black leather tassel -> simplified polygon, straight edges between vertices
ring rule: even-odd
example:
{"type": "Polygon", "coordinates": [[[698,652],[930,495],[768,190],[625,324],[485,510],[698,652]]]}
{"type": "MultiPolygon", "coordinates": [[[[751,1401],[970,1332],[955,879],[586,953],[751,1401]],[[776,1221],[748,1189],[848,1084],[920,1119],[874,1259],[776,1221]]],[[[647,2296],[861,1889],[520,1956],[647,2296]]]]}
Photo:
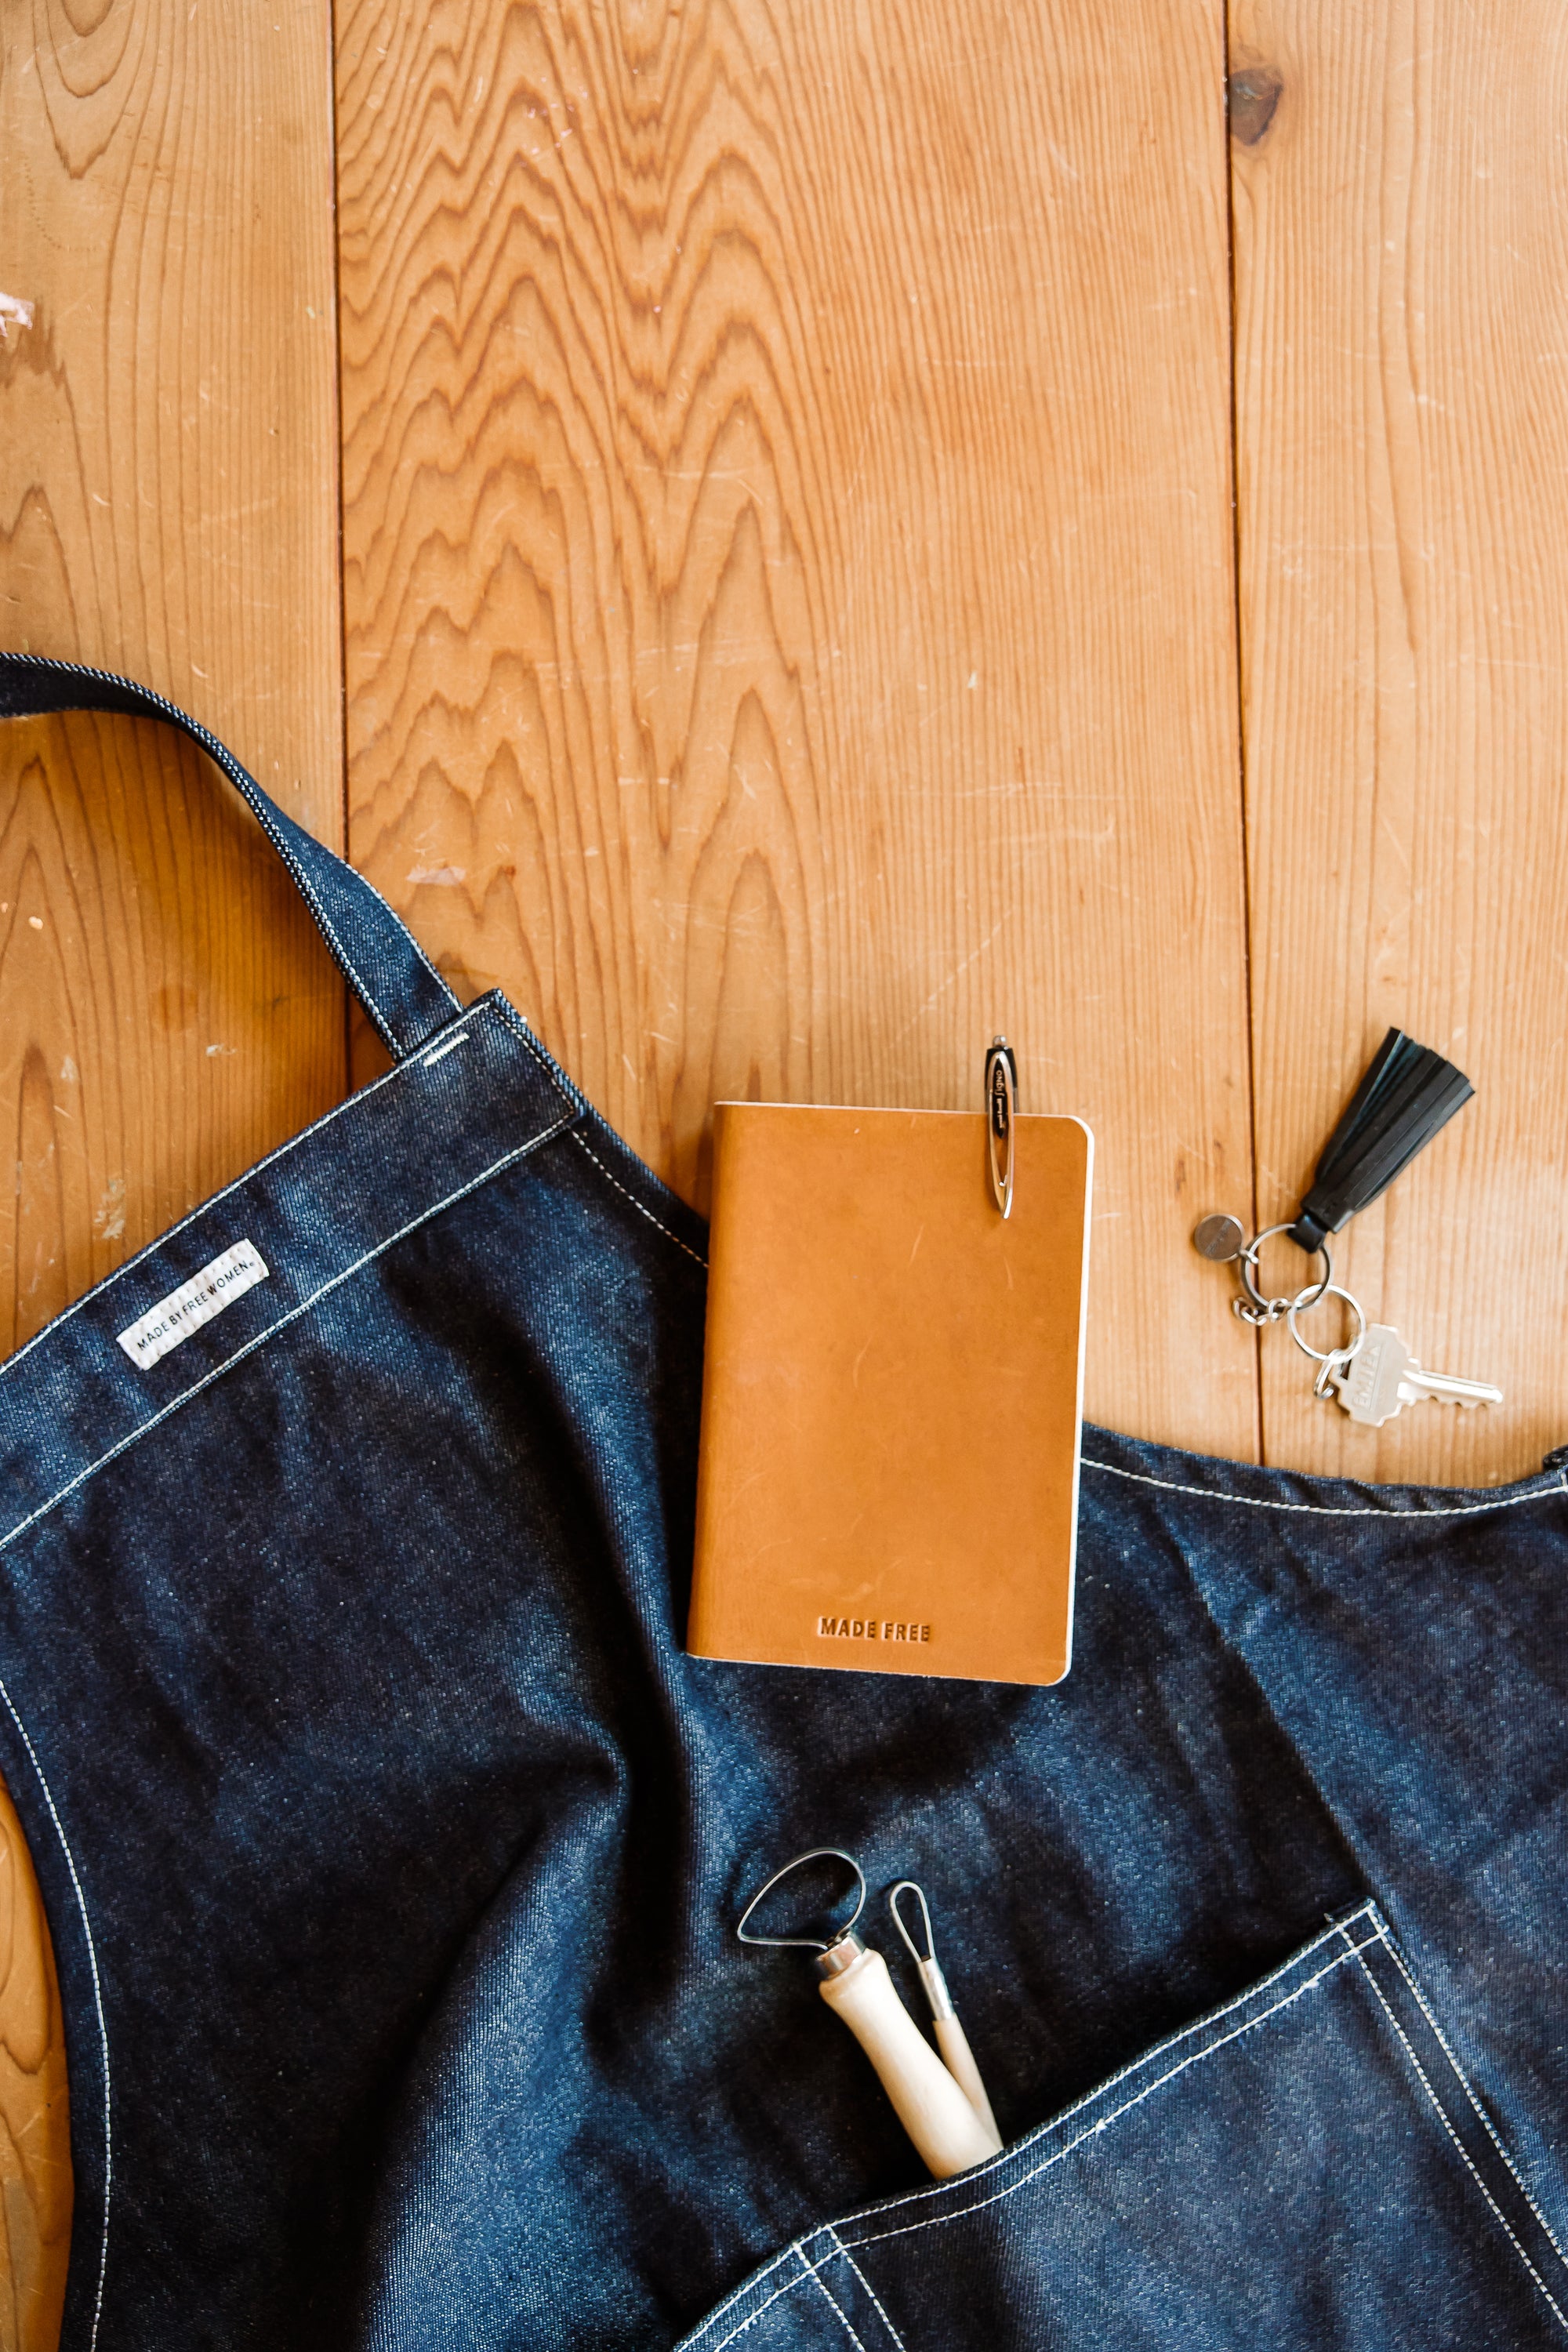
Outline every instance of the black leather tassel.
{"type": "Polygon", "coordinates": [[[1351,1216],[1374,1201],[1476,1091],[1470,1082],[1455,1066],[1395,1028],[1391,1028],[1326,1145],[1290,1234],[1302,1249],[1315,1252],[1327,1234],[1340,1231],[1351,1216]]]}

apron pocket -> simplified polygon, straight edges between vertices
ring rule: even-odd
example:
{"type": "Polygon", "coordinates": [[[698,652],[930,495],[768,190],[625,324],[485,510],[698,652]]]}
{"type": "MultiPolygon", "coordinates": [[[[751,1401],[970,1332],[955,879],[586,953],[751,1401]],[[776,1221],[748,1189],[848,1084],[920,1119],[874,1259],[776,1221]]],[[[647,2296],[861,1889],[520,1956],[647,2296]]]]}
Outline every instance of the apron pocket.
{"type": "Polygon", "coordinates": [[[1331,1928],[1251,1990],[1159,2045],[1045,2126],[960,2179],[864,2210],[795,2242],[687,2336],[679,2352],[722,2352],[743,2338],[749,2352],[994,2352],[1006,2346],[1094,2352],[1126,2347],[1209,2352],[1390,2352],[1390,2347],[1561,2345],[1568,2338],[1568,2263],[1457,2063],[1431,2006],[1371,1903],[1331,1928]]]}

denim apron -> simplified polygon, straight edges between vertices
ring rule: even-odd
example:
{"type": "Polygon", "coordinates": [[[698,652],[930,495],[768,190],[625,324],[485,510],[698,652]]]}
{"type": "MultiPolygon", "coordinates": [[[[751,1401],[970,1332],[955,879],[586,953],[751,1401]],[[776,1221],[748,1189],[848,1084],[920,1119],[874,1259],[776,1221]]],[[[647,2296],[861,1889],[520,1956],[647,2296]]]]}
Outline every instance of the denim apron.
{"type": "Polygon", "coordinates": [[[1087,1431],[1075,1667],[1053,1690],[724,1665],[683,1655],[703,1329],[703,1226],[606,1129],[499,992],[461,1008],[384,901],[275,808],[219,744],[159,698],[97,672],[0,658],[0,714],[87,707],[171,720],[200,742],[260,817],[395,1066],[96,1286],[0,1370],[0,1749],[47,1897],[67,2019],[76,2200],[67,2350],[452,2352],[840,2352],[1536,2346],[1568,2336],[1567,1501],[1561,1466],[1493,1492],[1366,1487],[1205,1459],[1087,1431]],[[994,2161],[933,2186],[798,1955],[742,1951],[731,1932],[744,1897],[793,1853],[826,1842],[858,1852],[875,1887],[910,1873],[932,1895],[948,1972],[1007,2143],[994,2161]],[[170,1305],[247,1268],[209,1320],[170,1305]]]}

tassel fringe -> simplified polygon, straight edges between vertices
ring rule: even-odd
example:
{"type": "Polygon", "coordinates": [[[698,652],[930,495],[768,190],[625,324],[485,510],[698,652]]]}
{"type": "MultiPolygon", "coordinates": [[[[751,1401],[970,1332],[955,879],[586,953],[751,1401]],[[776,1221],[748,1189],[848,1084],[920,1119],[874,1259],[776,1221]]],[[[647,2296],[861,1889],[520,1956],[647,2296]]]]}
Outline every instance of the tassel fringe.
{"type": "Polygon", "coordinates": [[[1373,1202],[1473,1095],[1473,1085],[1455,1066],[1395,1028],[1390,1029],[1325,1147],[1289,1234],[1304,1251],[1316,1251],[1326,1234],[1339,1231],[1354,1213],[1373,1202]]]}

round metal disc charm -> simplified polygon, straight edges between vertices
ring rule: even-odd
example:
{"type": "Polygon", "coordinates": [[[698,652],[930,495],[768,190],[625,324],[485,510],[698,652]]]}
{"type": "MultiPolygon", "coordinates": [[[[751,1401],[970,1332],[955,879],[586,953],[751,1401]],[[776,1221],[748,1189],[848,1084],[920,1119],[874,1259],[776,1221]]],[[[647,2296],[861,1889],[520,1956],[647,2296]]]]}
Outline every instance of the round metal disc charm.
{"type": "Polygon", "coordinates": [[[1234,1260],[1240,1255],[1245,1238],[1243,1226],[1235,1216],[1223,1213],[1212,1213],[1204,1217],[1194,1230],[1193,1238],[1194,1248],[1207,1260],[1223,1263],[1234,1260]]]}

